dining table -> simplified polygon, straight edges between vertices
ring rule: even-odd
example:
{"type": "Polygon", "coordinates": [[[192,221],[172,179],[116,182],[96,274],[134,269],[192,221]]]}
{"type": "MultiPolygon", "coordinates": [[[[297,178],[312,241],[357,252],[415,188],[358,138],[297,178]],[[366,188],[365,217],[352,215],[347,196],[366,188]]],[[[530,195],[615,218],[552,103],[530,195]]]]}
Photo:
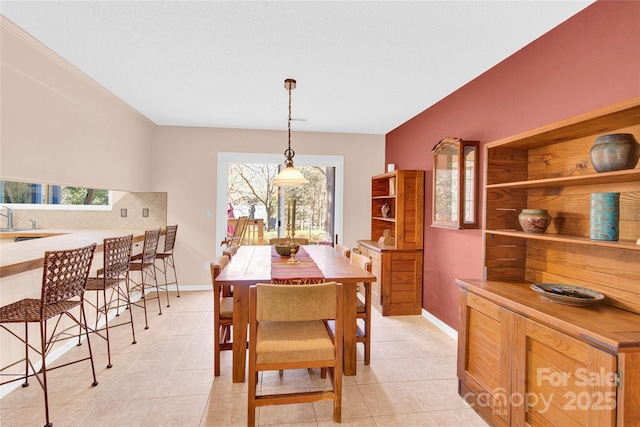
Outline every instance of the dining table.
{"type": "MultiPolygon", "coordinates": [[[[233,382],[244,382],[245,378],[247,339],[247,332],[249,320],[249,286],[259,283],[273,283],[274,266],[281,267],[287,258],[280,259],[275,256],[273,246],[263,245],[261,246],[241,246],[228,264],[216,278],[216,283],[225,286],[233,285],[233,332],[232,343],[233,361],[232,374],[233,382]]],[[[314,272],[305,262],[300,264],[301,280],[307,274],[312,275],[307,279],[318,280],[318,270],[323,281],[334,281],[343,284],[344,311],[343,316],[343,373],[350,376],[356,374],[356,315],[357,283],[362,282],[375,282],[376,276],[362,268],[351,263],[349,259],[328,245],[302,245],[300,250],[301,254],[310,258],[317,267],[314,272]]]]}

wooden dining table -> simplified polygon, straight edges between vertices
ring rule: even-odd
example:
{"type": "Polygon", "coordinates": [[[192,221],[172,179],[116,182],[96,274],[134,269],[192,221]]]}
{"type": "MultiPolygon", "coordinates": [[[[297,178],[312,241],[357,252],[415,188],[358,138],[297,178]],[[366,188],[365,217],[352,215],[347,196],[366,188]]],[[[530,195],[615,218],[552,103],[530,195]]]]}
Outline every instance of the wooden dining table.
{"type": "MultiPolygon", "coordinates": [[[[271,282],[272,246],[264,246],[241,246],[230,262],[215,279],[220,285],[233,285],[233,342],[232,346],[233,356],[233,382],[245,382],[247,330],[249,319],[249,289],[251,285],[271,282]]],[[[344,362],[343,371],[345,375],[356,375],[356,310],[357,282],[372,282],[377,279],[373,274],[354,264],[331,246],[325,245],[305,245],[303,247],[321,271],[325,281],[335,281],[343,284],[344,294],[344,331],[343,358],[344,362]]]]}

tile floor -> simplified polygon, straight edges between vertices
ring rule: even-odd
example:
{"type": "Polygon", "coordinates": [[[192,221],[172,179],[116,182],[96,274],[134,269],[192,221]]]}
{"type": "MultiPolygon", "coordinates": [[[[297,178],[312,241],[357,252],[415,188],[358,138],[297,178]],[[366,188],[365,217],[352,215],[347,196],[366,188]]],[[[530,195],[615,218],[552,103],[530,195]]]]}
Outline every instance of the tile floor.
{"type": "MultiPolygon", "coordinates": [[[[150,329],[144,331],[141,310],[135,307],[137,344],[131,345],[131,331],[125,326],[112,329],[112,369],[106,369],[106,343],[97,337],[92,339],[99,385],[92,388],[89,361],[50,372],[50,417],[55,426],[246,426],[247,384],[234,384],[231,380],[231,352],[222,353],[222,376],[213,378],[212,293],[207,291],[183,292],[181,298],[172,297],[172,306],[165,309],[162,316],[151,310],[150,329]]],[[[358,375],[344,378],[342,426],[484,426],[488,425],[457,395],[456,342],[421,316],[382,317],[376,314],[373,319],[371,365],[363,366],[361,345],[359,345],[358,375]]],[[[17,389],[0,400],[0,423],[1,427],[45,425],[42,389],[33,381],[30,387],[17,389]]],[[[257,419],[260,426],[333,426],[330,402],[315,403],[258,408],[257,419]]],[[[285,371],[282,378],[276,372],[262,375],[259,386],[264,390],[272,388],[305,389],[324,386],[317,371],[285,371]]],[[[63,358],[87,349],[81,346],[70,351],[63,358]]]]}

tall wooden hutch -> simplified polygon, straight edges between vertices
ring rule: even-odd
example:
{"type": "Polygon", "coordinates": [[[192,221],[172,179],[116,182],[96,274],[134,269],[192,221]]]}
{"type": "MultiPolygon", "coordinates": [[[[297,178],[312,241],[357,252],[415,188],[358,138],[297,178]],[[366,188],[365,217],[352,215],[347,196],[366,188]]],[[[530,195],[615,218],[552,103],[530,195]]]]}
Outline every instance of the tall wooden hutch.
{"type": "Polygon", "coordinates": [[[378,278],[372,287],[372,304],[384,315],[420,314],[422,309],[423,234],[424,212],[424,171],[416,170],[399,170],[372,177],[371,184],[372,195],[371,200],[371,240],[358,240],[358,248],[362,254],[372,258],[372,272],[378,278]],[[385,229],[393,242],[388,244],[380,244],[379,239],[385,235],[385,229]],[[386,204],[390,212],[387,217],[383,213],[383,208],[386,204]]]}
{"type": "Polygon", "coordinates": [[[458,362],[459,393],[493,426],[640,426],[640,247],[636,242],[640,237],[640,163],[634,169],[598,173],[592,168],[589,152],[597,136],[615,133],[632,133],[640,141],[640,97],[491,143],[486,146],[485,214],[484,229],[485,280],[456,280],[460,288],[460,318],[458,362]],[[620,241],[590,240],[590,195],[597,192],[620,192],[620,241]],[[529,287],[535,283],[555,283],[581,286],[605,293],[606,301],[587,307],[570,306],[548,301],[529,287]],[[519,227],[517,217],[522,208],[547,209],[553,218],[545,234],[525,234],[519,227]]]}

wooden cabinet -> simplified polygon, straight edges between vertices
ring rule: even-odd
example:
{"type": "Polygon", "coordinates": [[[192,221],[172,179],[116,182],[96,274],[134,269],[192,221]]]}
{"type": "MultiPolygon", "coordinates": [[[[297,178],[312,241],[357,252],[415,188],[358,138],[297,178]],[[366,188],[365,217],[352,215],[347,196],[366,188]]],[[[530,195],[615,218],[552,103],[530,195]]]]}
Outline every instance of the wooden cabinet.
{"type": "Polygon", "coordinates": [[[371,304],[384,315],[420,314],[422,309],[423,236],[424,210],[424,171],[412,170],[399,170],[372,177],[371,220],[371,240],[358,240],[360,252],[372,259],[372,273],[378,278],[372,287],[373,300],[371,304]],[[386,229],[393,240],[391,244],[380,244],[379,239],[384,236],[386,229]],[[388,216],[383,215],[383,205],[388,205],[389,211],[388,216]]]}
{"type": "Polygon", "coordinates": [[[640,140],[640,97],[494,142],[486,145],[484,240],[485,272],[483,280],[456,280],[461,289],[458,370],[460,393],[491,425],[640,426],[640,390],[636,383],[640,378],[640,247],[636,242],[640,235],[640,163],[634,169],[597,173],[590,163],[590,150],[597,136],[615,133],[631,133],[640,140]],[[590,215],[591,193],[620,192],[620,241],[590,240],[590,215]],[[605,301],[588,307],[567,306],[546,300],[530,288],[531,283],[556,283],[583,286],[605,294],[605,301]],[[522,209],[547,209],[553,219],[544,234],[523,233],[516,218],[522,209]]]}
{"type": "Polygon", "coordinates": [[[460,327],[458,337],[458,363],[459,393],[492,426],[588,426],[592,427],[640,425],[640,389],[636,386],[640,376],[640,338],[638,314],[603,304],[586,309],[582,307],[562,306],[542,299],[524,283],[494,282],[466,280],[457,280],[461,290],[460,327]]]}
{"type": "Polygon", "coordinates": [[[372,284],[372,305],[384,315],[397,315],[422,314],[422,288],[423,250],[407,250],[393,249],[378,245],[377,241],[358,240],[358,250],[364,255],[372,258],[372,272],[378,280],[372,284]]]}

